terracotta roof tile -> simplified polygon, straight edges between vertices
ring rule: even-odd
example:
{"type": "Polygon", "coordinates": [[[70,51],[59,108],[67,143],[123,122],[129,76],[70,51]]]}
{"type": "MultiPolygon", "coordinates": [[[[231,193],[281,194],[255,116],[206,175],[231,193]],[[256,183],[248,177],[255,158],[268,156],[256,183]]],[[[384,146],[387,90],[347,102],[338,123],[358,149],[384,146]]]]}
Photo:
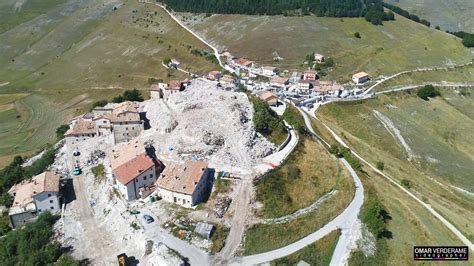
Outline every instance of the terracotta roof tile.
{"type": "Polygon", "coordinates": [[[112,170],[117,180],[124,185],[128,184],[138,176],[144,172],[148,170],[154,166],[152,159],[148,157],[145,153],[143,153],[112,170]]]}

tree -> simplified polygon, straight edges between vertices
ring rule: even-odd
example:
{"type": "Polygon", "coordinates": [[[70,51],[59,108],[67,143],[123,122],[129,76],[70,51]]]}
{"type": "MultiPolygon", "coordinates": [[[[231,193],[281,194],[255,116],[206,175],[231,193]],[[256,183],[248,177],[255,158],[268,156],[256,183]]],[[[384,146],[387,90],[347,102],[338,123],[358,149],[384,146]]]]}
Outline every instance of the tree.
{"type": "Polygon", "coordinates": [[[97,107],[105,107],[103,106],[107,105],[108,101],[106,100],[102,100],[94,102],[91,109],[93,109],[97,107]]]}
{"type": "Polygon", "coordinates": [[[359,32],[355,32],[354,35],[354,37],[360,39],[361,37],[360,33],[359,32]]]}
{"type": "Polygon", "coordinates": [[[435,27],[436,30],[440,30],[440,26],[439,25],[435,27]]]}
{"type": "Polygon", "coordinates": [[[62,125],[60,126],[56,129],[56,133],[57,139],[62,139],[64,138],[64,134],[69,130],[69,125],[62,125]]]}
{"type": "Polygon", "coordinates": [[[465,47],[470,47],[468,48],[474,47],[474,34],[469,34],[467,35],[463,38],[462,43],[465,47]]]}
{"type": "Polygon", "coordinates": [[[425,85],[425,86],[418,90],[417,92],[417,96],[426,101],[430,100],[429,99],[429,98],[433,98],[441,95],[435,88],[434,86],[430,85],[425,85]]]}

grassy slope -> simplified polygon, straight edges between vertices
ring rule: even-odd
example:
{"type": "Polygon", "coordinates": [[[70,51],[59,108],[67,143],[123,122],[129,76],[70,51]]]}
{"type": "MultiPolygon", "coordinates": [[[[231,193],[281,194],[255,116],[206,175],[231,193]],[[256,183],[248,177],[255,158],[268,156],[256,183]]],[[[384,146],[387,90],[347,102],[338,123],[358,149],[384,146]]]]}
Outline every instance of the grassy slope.
{"type": "Polygon", "coordinates": [[[461,30],[469,32],[474,32],[474,18],[471,11],[474,10],[474,1],[470,0],[451,0],[447,1],[443,0],[386,0],[387,3],[393,4],[430,21],[433,27],[439,25],[442,30],[458,31],[461,30]]]}
{"type": "Polygon", "coordinates": [[[280,168],[267,174],[257,185],[257,199],[265,205],[261,211],[261,215],[265,217],[278,217],[290,214],[299,209],[306,207],[335,187],[343,171],[337,161],[334,160],[324,148],[313,141],[305,137],[301,137],[300,142],[295,150],[288,158],[284,165],[280,168]],[[292,177],[289,169],[296,166],[299,170],[298,177],[292,177]]]}
{"type": "Polygon", "coordinates": [[[335,248],[338,241],[340,235],[340,231],[333,231],[318,241],[308,246],[301,250],[286,257],[273,261],[271,265],[295,265],[302,260],[314,266],[319,265],[329,265],[335,248]]]}
{"type": "Polygon", "coordinates": [[[384,23],[384,26],[373,26],[361,18],[344,18],[290,17],[277,16],[271,17],[261,16],[215,15],[201,22],[203,15],[195,21],[188,19],[188,24],[194,24],[193,28],[209,40],[227,48],[235,55],[248,57],[261,63],[274,64],[272,54],[275,50],[285,59],[279,66],[290,69],[302,69],[301,64],[304,60],[305,55],[315,51],[334,58],[336,66],[327,78],[343,80],[347,81],[354,72],[361,71],[366,71],[373,77],[421,67],[434,66],[443,66],[447,63],[464,63],[469,61],[472,56],[469,50],[463,47],[459,39],[447,34],[427,27],[398,16],[396,21],[384,23]],[[360,32],[362,39],[354,38],[354,32],[360,32]]]}
{"type": "MultiPolygon", "coordinates": [[[[201,57],[193,56],[189,50],[193,48],[206,49],[205,45],[182,29],[160,8],[150,5],[145,5],[132,0],[127,1],[117,10],[113,12],[113,6],[120,6],[120,0],[106,1],[91,0],[80,2],[71,0],[65,4],[51,5],[45,15],[36,17],[9,30],[0,35],[0,84],[10,82],[0,88],[0,94],[9,95],[22,92],[30,95],[0,107],[0,117],[2,117],[2,144],[0,148],[0,167],[8,163],[10,158],[17,154],[29,154],[48,142],[54,141],[54,129],[68,118],[87,110],[93,101],[114,97],[124,89],[135,87],[146,90],[148,86],[148,78],[153,77],[167,80],[185,77],[179,72],[170,72],[160,65],[164,57],[176,57],[182,62],[183,66],[197,72],[203,72],[213,69],[214,65],[201,57]],[[21,118],[16,118],[17,113],[21,113],[21,118]]],[[[24,5],[25,12],[28,5],[24,5]]]]}
{"type": "Polygon", "coordinates": [[[429,83],[435,83],[448,82],[461,83],[474,84],[474,65],[469,65],[467,66],[458,67],[447,70],[433,70],[417,72],[413,72],[402,74],[381,84],[374,88],[374,91],[383,91],[391,89],[405,86],[410,85],[419,85],[429,83]]]}
{"type": "MultiPolygon", "coordinates": [[[[385,171],[398,180],[409,179],[412,184],[412,190],[444,215],[447,219],[451,221],[472,240],[474,239],[474,227],[465,219],[474,215],[474,206],[471,199],[466,195],[442,186],[432,181],[433,178],[445,184],[452,184],[470,190],[474,190],[474,182],[472,178],[473,166],[474,143],[469,133],[474,131],[472,120],[466,113],[472,106],[472,98],[452,100],[457,97],[473,97],[471,96],[459,96],[451,91],[443,90],[442,92],[448,100],[439,98],[426,102],[413,95],[406,93],[389,96],[381,96],[375,99],[357,103],[326,105],[318,111],[319,117],[336,129],[339,133],[343,132],[346,139],[354,149],[374,164],[379,160],[385,163],[385,171]],[[385,129],[372,113],[375,109],[389,117],[418,157],[412,162],[408,161],[404,150],[385,129]],[[461,107],[455,108],[459,102],[461,107]]],[[[405,204],[408,209],[416,208],[411,204],[400,202],[405,204]]],[[[380,186],[379,190],[388,190],[380,186]]],[[[417,217],[421,222],[424,217],[417,217]]]]}
{"type": "MultiPolygon", "coordinates": [[[[375,173],[370,168],[364,167],[365,173],[359,173],[367,193],[369,189],[374,188],[378,196],[391,218],[388,222],[387,228],[392,234],[391,238],[385,239],[388,246],[388,261],[397,262],[398,265],[409,265],[413,264],[412,257],[413,246],[422,244],[425,245],[461,245],[461,242],[440,222],[417,202],[410,198],[398,188],[379,175],[375,173]]],[[[319,135],[332,144],[336,143],[331,134],[319,121],[313,119],[313,126],[319,135]]]]}

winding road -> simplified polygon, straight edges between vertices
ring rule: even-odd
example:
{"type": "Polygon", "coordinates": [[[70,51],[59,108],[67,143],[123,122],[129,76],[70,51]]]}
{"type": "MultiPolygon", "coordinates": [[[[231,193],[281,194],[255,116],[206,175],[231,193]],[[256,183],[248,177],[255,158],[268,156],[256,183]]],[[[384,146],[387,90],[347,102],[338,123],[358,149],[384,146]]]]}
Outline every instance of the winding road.
{"type": "Polygon", "coordinates": [[[163,5],[155,2],[143,1],[139,1],[139,2],[148,4],[152,4],[160,7],[165,11],[167,12],[170,17],[184,29],[212,49],[216,58],[218,61],[219,65],[223,68],[225,68],[224,64],[222,63],[218,49],[214,46],[209,43],[194,32],[190,29],[183,23],[172,13],[163,5]]]}

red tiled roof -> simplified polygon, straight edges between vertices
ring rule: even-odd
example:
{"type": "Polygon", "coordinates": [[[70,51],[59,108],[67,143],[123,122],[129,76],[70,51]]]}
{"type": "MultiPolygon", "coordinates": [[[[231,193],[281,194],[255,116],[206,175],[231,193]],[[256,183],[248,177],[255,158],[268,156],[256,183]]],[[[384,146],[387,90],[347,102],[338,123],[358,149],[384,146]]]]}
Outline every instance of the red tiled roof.
{"type": "Polygon", "coordinates": [[[151,158],[149,158],[145,153],[143,153],[112,170],[117,180],[124,185],[128,184],[130,182],[135,179],[139,175],[153,167],[154,164],[151,158]]]}

